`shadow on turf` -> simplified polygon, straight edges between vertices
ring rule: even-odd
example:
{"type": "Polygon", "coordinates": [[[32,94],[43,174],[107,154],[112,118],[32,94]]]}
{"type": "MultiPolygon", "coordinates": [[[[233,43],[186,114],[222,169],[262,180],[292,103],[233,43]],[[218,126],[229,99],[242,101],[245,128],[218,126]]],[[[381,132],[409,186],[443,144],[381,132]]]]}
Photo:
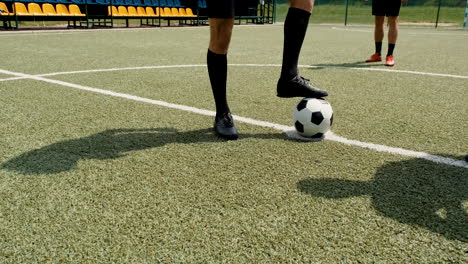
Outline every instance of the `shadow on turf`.
{"type": "Polygon", "coordinates": [[[333,199],[345,199],[351,197],[367,195],[371,197],[374,208],[384,215],[405,224],[420,226],[434,232],[444,235],[448,239],[468,242],[468,176],[467,169],[436,164],[422,159],[414,159],[405,161],[389,163],[378,169],[374,179],[368,182],[337,179],[306,179],[297,183],[297,188],[301,191],[312,196],[333,199]]]}
{"type": "MultiPolygon", "coordinates": [[[[179,132],[175,129],[171,128],[157,128],[153,129],[121,129],[109,130],[86,137],[58,142],[29,152],[24,153],[0,165],[0,169],[4,169],[24,174],[51,174],[58,173],[70,170],[76,167],[78,161],[85,159],[96,159],[100,160],[113,159],[125,156],[125,152],[154,148],[173,143],[214,143],[226,141],[216,137],[211,128],[184,132],[179,132]]],[[[287,139],[286,135],[281,133],[261,134],[243,134],[240,139],[251,138],[276,139],[287,139]]]]}

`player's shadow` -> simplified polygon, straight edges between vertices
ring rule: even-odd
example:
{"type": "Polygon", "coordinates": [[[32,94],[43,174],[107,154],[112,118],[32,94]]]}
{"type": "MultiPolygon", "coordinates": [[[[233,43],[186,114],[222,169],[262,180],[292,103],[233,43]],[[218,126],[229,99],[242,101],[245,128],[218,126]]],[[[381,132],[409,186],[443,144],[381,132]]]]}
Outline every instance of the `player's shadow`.
{"type": "Polygon", "coordinates": [[[378,169],[374,179],[370,181],[357,181],[337,179],[306,179],[297,183],[297,187],[300,191],[316,197],[323,197],[331,199],[344,199],[357,196],[370,196],[375,209],[385,216],[406,224],[419,226],[443,235],[449,239],[468,242],[468,169],[437,164],[421,159],[413,159],[405,161],[390,163],[378,169]]]}
{"type": "MultiPolygon", "coordinates": [[[[212,129],[204,129],[184,132],[180,132],[172,128],[158,128],[154,129],[121,129],[107,130],[96,134],[81,138],[62,141],[28,152],[22,154],[1,164],[0,169],[3,169],[24,174],[51,174],[58,173],[70,170],[76,167],[78,161],[86,159],[95,159],[99,160],[116,159],[125,156],[127,152],[160,147],[167,144],[176,143],[182,144],[191,143],[211,143],[224,142],[224,140],[217,138],[213,133],[212,129]]],[[[246,134],[242,133],[241,138],[287,139],[286,135],[281,133],[261,134],[246,134]]]]}
{"type": "Polygon", "coordinates": [[[316,64],[312,65],[311,64],[309,68],[306,69],[311,70],[318,70],[327,69],[332,68],[330,69],[337,68],[363,68],[382,67],[386,67],[383,61],[381,62],[366,63],[365,61],[357,61],[355,62],[342,63],[332,64],[316,64]]]}

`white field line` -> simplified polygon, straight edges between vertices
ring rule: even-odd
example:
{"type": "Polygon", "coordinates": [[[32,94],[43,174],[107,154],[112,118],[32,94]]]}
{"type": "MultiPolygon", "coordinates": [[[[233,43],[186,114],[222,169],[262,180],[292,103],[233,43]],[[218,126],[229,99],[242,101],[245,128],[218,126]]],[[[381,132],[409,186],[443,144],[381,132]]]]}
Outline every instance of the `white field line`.
{"type": "MultiPolygon", "coordinates": [[[[162,26],[164,27],[144,28],[118,28],[96,29],[56,29],[46,30],[42,29],[36,30],[18,31],[14,31],[0,32],[0,37],[15,36],[39,36],[62,35],[66,35],[82,33],[107,32],[116,32],[120,31],[125,32],[153,31],[175,30],[180,31],[189,31],[198,30],[209,31],[209,26],[185,27],[170,27],[162,26]]],[[[235,25],[235,27],[250,28],[254,27],[263,28],[267,27],[278,26],[278,24],[262,25],[246,24],[241,25],[235,25]]]]}
{"type": "MultiPolygon", "coordinates": [[[[342,69],[352,70],[371,71],[375,71],[397,73],[403,73],[429,76],[440,77],[458,78],[463,79],[468,79],[468,76],[438,73],[423,72],[402,70],[385,69],[371,68],[367,68],[351,67],[327,65],[320,66],[308,65],[299,65],[300,68],[306,68],[315,69],[319,68],[342,69]]],[[[43,74],[35,75],[26,75],[31,76],[43,77],[61,75],[87,73],[119,71],[134,70],[151,69],[178,68],[205,67],[208,67],[205,65],[197,64],[195,65],[171,65],[149,66],[132,67],[116,68],[102,69],[86,70],[75,71],[59,72],[43,74]]],[[[281,67],[281,64],[229,64],[229,66],[240,67],[281,67]]],[[[10,78],[6,78],[0,79],[0,82],[7,81],[17,80],[22,79],[28,79],[31,77],[12,77],[10,78]]]]}
{"type": "MultiPolygon", "coordinates": [[[[209,116],[214,116],[216,112],[183,105],[169,103],[162,101],[145,98],[123,93],[116,92],[79,85],[62,81],[44,78],[44,77],[30,75],[22,73],[8,71],[0,69],[0,73],[41,81],[73,88],[86,91],[123,98],[135,101],[148,103],[161,106],[209,116]]],[[[331,132],[328,132],[324,139],[345,144],[351,146],[355,146],[369,149],[377,151],[424,159],[437,163],[459,167],[468,168],[468,163],[463,161],[430,154],[423,152],[419,152],[398,148],[390,147],[383,145],[369,143],[348,139],[338,136],[331,132]]],[[[292,131],[294,130],[294,127],[277,124],[234,115],[236,121],[258,126],[271,128],[282,131],[290,136],[292,131]]],[[[291,136],[297,138],[297,136],[291,136]]]]}
{"type": "Polygon", "coordinates": [[[359,32],[372,33],[373,31],[373,29],[366,30],[356,29],[340,28],[336,27],[332,27],[333,30],[340,30],[352,32],[359,32]]]}
{"type": "MultiPolygon", "coordinates": [[[[464,34],[464,32],[460,32],[460,34],[451,32],[446,33],[438,32],[407,32],[403,30],[400,29],[400,34],[420,35],[433,35],[452,36],[468,36],[468,34],[464,34]]],[[[356,29],[346,28],[332,27],[332,29],[337,30],[347,31],[352,32],[359,32],[372,33],[373,31],[373,29],[366,30],[356,29]]]]}
{"type": "MultiPolygon", "coordinates": [[[[57,29],[45,30],[41,29],[37,30],[17,31],[12,31],[0,32],[0,37],[3,36],[43,36],[56,35],[71,34],[84,33],[107,32],[119,32],[117,31],[130,32],[149,31],[174,30],[184,31],[187,30],[194,30],[201,29],[206,30],[209,28],[205,26],[200,26],[198,27],[165,27],[143,28],[119,28],[97,29],[57,29]]],[[[261,26],[259,25],[244,25],[247,26],[261,26]]]]}
{"type": "MultiPolygon", "coordinates": [[[[167,27],[145,28],[121,28],[99,29],[54,29],[50,30],[42,29],[38,30],[16,31],[10,31],[0,32],[0,37],[17,36],[45,36],[83,33],[104,32],[114,32],[118,31],[129,32],[145,31],[170,30],[186,31],[193,30],[208,30],[209,26],[200,26],[196,27],[167,27]]],[[[349,26],[345,28],[338,27],[338,24],[309,24],[309,26],[318,27],[329,27],[333,30],[339,30],[355,32],[359,32],[372,33],[374,30],[367,25],[356,26],[356,25],[349,26]],[[365,29],[355,29],[360,27],[365,29]]],[[[452,32],[407,32],[402,30],[405,34],[422,35],[437,35],[468,36],[468,34],[464,34],[464,32],[460,32],[460,34],[452,32]]],[[[235,25],[236,28],[240,27],[244,28],[255,27],[261,28],[270,27],[276,27],[283,26],[284,22],[276,22],[275,24],[261,25],[235,25]]],[[[422,27],[423,30],[428,28],[422,27]]]]}

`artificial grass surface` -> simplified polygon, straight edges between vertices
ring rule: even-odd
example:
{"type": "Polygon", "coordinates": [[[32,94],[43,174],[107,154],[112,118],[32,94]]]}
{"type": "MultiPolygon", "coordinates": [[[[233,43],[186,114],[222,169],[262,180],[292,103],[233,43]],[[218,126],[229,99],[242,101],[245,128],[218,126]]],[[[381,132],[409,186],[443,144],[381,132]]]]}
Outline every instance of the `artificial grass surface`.
{"type": "MultiPolygon", "coordinates": [[[[151,69],[60,75],[50,77],[74,83],[207,109],[213,109],[206,69],[203,65],[206,59],[207,28],[183,29],[83,32],[42,36],[19,36],[8,41],[13,45],[18,41],[24,41],[25,48],[20,57],[6,55],[5,60],[13,71],[40,73],[93,69],[99,69],[162,65],[202,65],[194,68],[151,69]],[[19,58],[35,58],[25,66],[19,58]],[[49,64],[41,65],[43,61],[54,61],[49,64]],[[36,48],[30,38],[38,41],[36,48]]],[[[316,69],[301,68],[300,72],[306,77],[310,77],[317,86],[329,90],[331,95],[329,99],[336,112],[336,122],[333,130],[340,135],[354,139],[437,154],[460,156],[467,151],[464,143],[466,107],[465,79],[397,73],[326,68],[316,69]]],[[[397,64],[392,70],[405,70],[462,75],[466,73],[466,65],[460,60],[446,58],[462,58],[467,53],[462,44],[467,37],[463,32],[403,29],[395,53],[397,64]],[[429,57],[433,49],[440,50],[429,57]]],[[[230,70],[228,88],[233,112],[239,115],[286,125],[290,124],[292,110],[297,100],[276,98],[274,90],[280,67],[252,67],[232,66],[230,70]]],[[[350,67],[376,69],[389,69],[381,63],[369,64],[362,63],[372,52],[372,33],[331,29],[323,27],[311,27],[299,62],[304,65],[350,67]]],[[[266,27],[236,27],[228,63],[237,64],[281,64],[282,26],[266,27]],[[264,45],[267,41],[276,45],[264,45]]]]}
{"type": "MultiPolygon", "coordinates": [[[[398,76],[398,82],[388,80],[389,73],[371,73],[358,71],[322,70],[318,73],[309,73],[303,69],[303,73],[314,76],[315,83],[320,87],[326,87],[332,95],[329,100],[334,108],[336,121],[332,131],[348,138],[448,156],[465,154],[466,150],[464,141],[465,117],[464,96],[454,99],[451,95],[463,92],[465,81],[450,82],[453,87],[447,87],[443,96],[431,91],[445,84],[436,78],[425,78],[409,76],[398,76]],[[340,75],[340,80],[330,81],[340,75]],[[420,98],[414,101],[410,98],[420,98]]],[[[94,87],[185,105],[193,106],[204,109],[214,110],[211,100],[211,93],[204,66],[190,69],[185,69],[181,72],[177,69],[162,69],[133,72],[118,72],[91,74],[80,74],[81,84],[94,87]],[[179,76],[176,80],[173,75],[179,76]]],[[[292,126],[291,117],[297,99],[282,99],[276,98],[274,89],[276,80],[271,77],[277,75],[278,68],[261,68],[235,66],[230,69],[229,96],[233,113],[245,117],[292,126]]],[[[72,82],[77,76],[57,76],[58,79],[72,82]]]]}
{"type": "Polygon", "coordinates": [[[29,117],[29,129],[22,129],[23,123],[10,124],[10,129],[3,129],[9,136],[2,149],[2,211],[2,250],[5,262],[51,261],[81,261],[96,262],[129,261],[144,262],[153,260],[191,262],[217,261],[236,262],[262,261],[295,262],[383,261],[391,259],[396,262],[463,261],[466,245],[466,223],[459,204],[465,200],[466,170],[348,147],[332,142],[313,144],[292,141],[276,131],[238,124],[244,135],[243,140],[227,143],[213,137],[206,124],[210,118],[119,99],[115,100],[78,91],[71,101],[61,101],[64,92],[38,83],[35,89],[48,89],[48,95],[42,97],[32,93],[6,106],[16,115],[29,117]],[[439,209],[449,212],[447,220],[433,215],[439,209]],[[32,99],[44,106],[33,109],[26,99],[32,99]]]}
{"type": "MultiPolygon", "coordinates": [[[[331,142],[307,143],[290,140],[279,131],[237,122],[242,139],[234,142],[225,142],[213,136],[211,130],[212,118],[191,113],[31,80],[0,81],[0,133],[0,259],[1,263],[48,262],[244,262],[401,263],[463,263],[467,260],[468,240],[467,170],[401,156],[385,154],[331,142]]],[[[330,90],[330,100],[337,115],[333,131],[345,137],[459,158],[467,150],[464,141],[465,115],[453,110],[466,111],[465,79],[331,69],[300,69],[305,76],[312,76],[315,83],[330,90]],[[397,79],[389,89],[383,89],[391,80],[397,79]],[[444,118],[433,109],[439,109],[449,118],[444,118]],[[434,93],[443,86],[445,95],[434,93]]],[[[10,37],[1,39],[9,53],[4,56],[1,69],[35,74],[90,69],[158,65],[205,64],[207,28],[84,32],[10,37]]],[[[51,76],[47,78],[207,109],[214,109],[205,67],[176,69],[153,69],[51,76]]],[[[278,67],[229,67],[229,97],[234,114],[287,125],[296,99],[281,100],[273,97],[278,67]]],[[[467,36],[411,35],[414,46],[404,43],[394,69],[462,74],[466,72],[464,62],[452,58],[466,54],[458,42],[467,36]],[[430,50],[449,36],[453,39],[440,46],[440,60],[434,65],[415,55],[430,50]]],[[[329,28],[313,27],[304,47],[301,64],[338,64],[368,57],[366,33],[336,31],[329,28]],[[345,35],[346,45],[339,41],[345,35]]],[[[229,63],[280,63],[282,27],[236,27],[229,63]]],[[[411,30],[415,33],[435,32],[411,30]]]]}

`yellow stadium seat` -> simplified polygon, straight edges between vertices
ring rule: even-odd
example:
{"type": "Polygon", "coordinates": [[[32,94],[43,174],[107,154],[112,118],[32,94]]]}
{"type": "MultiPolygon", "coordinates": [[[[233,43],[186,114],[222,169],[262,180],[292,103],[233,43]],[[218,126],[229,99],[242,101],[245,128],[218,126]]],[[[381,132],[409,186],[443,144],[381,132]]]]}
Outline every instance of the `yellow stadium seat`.
{"type": "Polygon", "coordinates": [[[164,17],[165,15],[163,9],[164,8],[157,7],[155,8],[156,12],[156,16],[159,16],[164,17]]]}
{"type": "Polygon", "coordinates": [[[45,15],[42,11],[41,7],[36,3],[29,3],[28,5],[28,9],[30,14],[36,16],[43,16],[45,15]]]}
{"type": "Polygon", "coordinates": [[[125,6],[118,6],[118,12],[120,16],[129,16],[127,9],[125,6]]]}
{"type": "Polygon", "coordinates": [[[144,7],[140,6],[137,7],[137,12],[138,16],[147,16],[146,12],[144,7]]]}
{"type": "Polygon", "coordinates": [[[179,10],[179,16],[183,17],[187,17],[187,16],[186,12],[184,8],[179,8],[178,12],[179,10]]]}
{"type": "Polygon", "coordinates": [[[187,16],[192,17],[196,17],[196,16],[193,12],[191,8],[186,8],[186,12],[187,16]]]}
{"type": "Polygon", "coordinates": [[[138,14],[136,8],[133,6],[129,6],[128,9],[128,15],[131,16],[138,16],[138,14]]]}
{"type": "Polygon", "coordinates": [[[30,16],[33,15],[29,13],[25,5],[22,3],[15,2],[13,6],[13,12],[20,16],[30,16]]]}
{"type": "Polygon", "coordinates": [[[120,16],[116,6],[108,6],[108,16],[120,16]],[[112,9],[112,13],[111,11],[112,9]]]}
{"type": "Polygon", "coordinates": [[[1,9],[6,13],[0,13],[0,15],[6,15],[6,16],[10,15],[14,15],[14,13],[10,13],[5,3],[1,2],[0,3],[0,9],[1,9]]]}
{"type": "Polygon", "coordinates": [[[72,5],[69,5],[69,9],[70,15],[75,16],[85,16],[85,14],[82,14],[78,6],[74,4],[70,4],[72,5]]]}
{"type": "Polygon", "coordinates": [[[172,12],[171,12],[170,8],[166,7],[164,9],[163,8],[161,13],[165,13],[163,14],[165,15],[161,14],[161,16],[170,17],[172,16],[172,12]]]}
{"type": "Polygon", "coordinates": [[[56,16],[57,14],[56,10],[55,9],[51,4],[46,3],[42,5],[42,10],[44,14],[45,15],[52,16],[56,16]]]}
{"type": "Polygon", "coordinates": [[[56,11],[57,15],[66,16],[70,16],[70,14],[67,7],[63,4],[57,4],[56,7],[56,11]]]}
{"type": "Polygon", "coordinates": [[[180,16],[179,12],[177,8],[171,8],[171,12],[172,16],[176,17],[180,17],[180,16]]]}
{"type": "Polygon", "coordinates": [[[146,7],[146,15],[148,16],[155,17],[153,16],[158,16],[158,13],[157,15],[152,7],[146,7]]]}

